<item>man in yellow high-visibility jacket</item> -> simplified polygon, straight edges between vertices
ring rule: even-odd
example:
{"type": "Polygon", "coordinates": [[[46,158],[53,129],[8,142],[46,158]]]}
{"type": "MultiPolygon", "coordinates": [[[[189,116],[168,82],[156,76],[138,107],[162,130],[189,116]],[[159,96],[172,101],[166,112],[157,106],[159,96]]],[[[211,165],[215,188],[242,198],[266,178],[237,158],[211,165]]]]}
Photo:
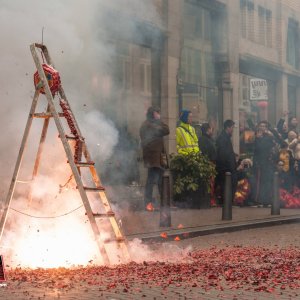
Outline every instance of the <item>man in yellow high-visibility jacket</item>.
{"type": "Polygon", "coordinates": [[[195,130],[193,126],[191,126],[192,122],[192,115],[191,111],[185,110],[183,110],[180,115],[180,121],[179,125],[176,129],[176,138],[177,150],[178,154],[188,154],[192,152],[196,153],[199,152],[198,139],[195,130]]]}

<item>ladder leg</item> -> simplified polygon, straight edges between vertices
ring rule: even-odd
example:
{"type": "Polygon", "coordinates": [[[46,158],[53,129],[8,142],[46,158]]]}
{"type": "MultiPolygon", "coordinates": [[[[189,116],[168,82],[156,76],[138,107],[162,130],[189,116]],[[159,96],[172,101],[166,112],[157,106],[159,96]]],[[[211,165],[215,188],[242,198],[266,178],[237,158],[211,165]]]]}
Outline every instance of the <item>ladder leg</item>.
{"type": "MultiPolygon", "coordinates": [[[[44,121],[43,127],[41,135],[38,149],[36,158],[32,175],[32,183],[37,175],[39,167],[41,156],[43,150],[47,132],[50,120],[50,118],[46,118],[44,121]]],[[[30,190],[28,196],[28,205],[29,207],[32,201],[32,187],[31,185],[30,190]]],[[[50,108],[48,104],[47,111],[48,114],[50,112],[50,108]]]]}
{"type": "Polygon", "coordinates": [[[2,236],[10,204],[12,197],[14,192],[15,186],[22,161],[24,152],[28,138],[28,137],[32,123],[34,113],[37,105],[39,93],[39,91],[35,91],[35,94],[32,103],[26,126],[22,140],[19,152],[14,171],[9,190],[6,199],[4,203],[4,208],[1,216],[0,223],[0,242],[2,237],[2,236]]]}

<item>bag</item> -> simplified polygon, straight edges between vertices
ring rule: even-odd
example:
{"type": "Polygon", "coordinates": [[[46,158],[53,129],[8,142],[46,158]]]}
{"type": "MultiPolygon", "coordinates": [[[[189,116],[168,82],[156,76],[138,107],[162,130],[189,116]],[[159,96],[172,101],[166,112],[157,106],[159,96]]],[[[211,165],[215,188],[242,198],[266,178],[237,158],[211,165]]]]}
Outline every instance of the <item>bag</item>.
{"type": "Polygon", "coordinates": [[[168,157],[166,153],[161,153],[160,158],[160,162],[161,166],[165,169],[169,168],[168,157]]]}

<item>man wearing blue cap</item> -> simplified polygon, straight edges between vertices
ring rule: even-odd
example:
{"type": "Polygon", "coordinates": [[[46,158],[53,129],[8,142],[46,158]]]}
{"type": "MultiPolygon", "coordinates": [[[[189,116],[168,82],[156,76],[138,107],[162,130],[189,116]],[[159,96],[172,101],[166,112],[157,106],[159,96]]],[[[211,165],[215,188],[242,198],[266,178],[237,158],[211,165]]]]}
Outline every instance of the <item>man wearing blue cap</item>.
{"type": "Polygon", "coordinates": [[[180,115],[180,121],[179,125],[176,129],[176,136],[177,150],[178,154],[184,154],[186,155],[192,152],[197,153],[199,152],[198,139],[194,127],[190,124],[192,124],[192,115],[191,111],[187,110],[183,110],[180,115]]]}

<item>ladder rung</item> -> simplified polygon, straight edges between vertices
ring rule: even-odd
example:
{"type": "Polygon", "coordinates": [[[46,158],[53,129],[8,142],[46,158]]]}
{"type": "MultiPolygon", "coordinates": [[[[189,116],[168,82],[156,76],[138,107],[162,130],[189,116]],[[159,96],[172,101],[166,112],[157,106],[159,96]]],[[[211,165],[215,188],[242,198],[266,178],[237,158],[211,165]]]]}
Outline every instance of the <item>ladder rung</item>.
{"type": "MultiPolygon", "coordinates": [[[[73,136],[65,135],[66,139],[70,140],[74,140],[81,139],[83,142],[84,140],[84,138],[82,137],[77,137],[73,136]]],[[[58,136],[59,138],[61,137],[59,136],[58,136]]]]}
{"type": "MultiPolygon", "coordinates": [[[[114,217],[115,215],[116,214],[112,211],[109,211],[105,213],[93,213],[93,216],[97,218],[110,217],[114,217]]],[[[87,216],[87,213],[86,214],[87,216]]]]}
{"type": "MultiPolygon", "coordinates": [[[[37,118],[49,118],[53,117],[52,113],[34,113],[32,116],[32,117],[37,118]]],[[[64,114],[62,113],[58,113],[59,117],[64,117],[64,114]]]]}
{"type": "Polygon", "coordinates": [[[73,136],[65,135],[66,139],[71,140],[75,140],[79,138],[73,136]]]}
{"type": "Polygon", "coordinates": [[[104,243],[109,243],[116,242],[118,243],[125,242],[125,239],[122,237],[118,237],[114,238],[109,238],[104,240],[104,243]]]}
{"type": "Polygon", "coordinates": [[[28,184],[32,182],[32,180],[16,180],[17,183],[28,184]]]}
{"type": "MultiPolygon", "coordinates": [[[[83,186],[84,190],[92,192],[96,192],[103,191],[106,189],[103,187],[84,187],[83,186]]],[[[78,189],[78,186],[77,187],[78,189]]]]}
{"type": "Polygon", "coordinates": [[[78,167],[88,167],[96,165],[95,164],[95,162],[91,161],[89,162],[77,162],[76,165],[78,167]]]}

